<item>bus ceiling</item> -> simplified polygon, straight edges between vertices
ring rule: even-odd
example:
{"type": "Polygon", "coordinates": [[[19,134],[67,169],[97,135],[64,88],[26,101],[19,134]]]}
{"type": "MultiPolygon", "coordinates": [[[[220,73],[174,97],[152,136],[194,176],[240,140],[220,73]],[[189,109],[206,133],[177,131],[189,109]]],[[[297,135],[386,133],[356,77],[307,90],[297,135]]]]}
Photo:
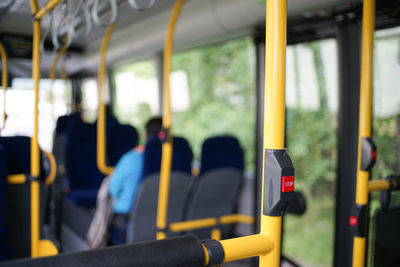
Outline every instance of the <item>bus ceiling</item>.
{"type": "MultiPolygon", "coordinates": [[[[175,41],[177,51],[216,43],[245,36],[263,34],[265,15],[264,9],[259,6],[265,4],[265,0],[189,0],[185,6],[180,21],[177,26],[175,41]]],[[[118,0],[118,21],[112,41],[108,50],[107,61],[109,66],[144,59],[162,51],[162,46],[164,39],[165,28],[174,0],[168,0],[156,1],[154,7],[145,12],[133,12],[126,0],[118,0]]],[[[335,35],[335,25],[339,22],[350,19],[359,19],[361,14],[362,1],[328,0],[288,0],[288,43],[296,43],[330,37],[335,35]]],[[[88,36],[74,40],[67,53],[68,57],[67,68],[69,74],[77,73],[84,69],[96,70],[98,62],[98,52],[105,29],[93,25],[88,36]]],[[[32,34],[32,30],[29,1],[7,1],[0,3],[0,38],[8,37],[29,39],[32,34]]],[[[377,28],[387,27],[399,24],[398,15],[393,13],[400,1],[377,0],[377,28]]],[[[12,59],[10,63],[10,69],[24,66],[15,77],[25,73],[31,66],[30,55],[26,55],[27,60],[19,60],[15,67],[12,59]]],[[[42,61],[42,70],[45,77],[51,66],[54,53],[44,55],[42,61]]],[[[44,34],[49,27],[49,18],[45,17],[41,20],[44,34]]],[[[49,35],[43,46],[48,50],[52,50],[51,38],[49,35]]],[[[103,20],[109,13],[106,6],[98,12],[103,20]]],[[[39,1],[40,6],[46,1],[39,1]]],[[[82,30],[85,26],[79,26],[82,30]]]]}

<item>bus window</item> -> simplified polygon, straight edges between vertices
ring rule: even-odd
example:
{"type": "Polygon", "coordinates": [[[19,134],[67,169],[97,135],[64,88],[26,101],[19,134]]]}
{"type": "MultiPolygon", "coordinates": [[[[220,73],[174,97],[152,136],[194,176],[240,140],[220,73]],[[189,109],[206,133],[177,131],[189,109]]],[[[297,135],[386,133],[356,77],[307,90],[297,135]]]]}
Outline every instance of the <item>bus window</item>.
{"type": "Polygon", "coordinates": [[[132,125],[137,128],[140,133],[141,141],[143,144],[145,135],[144,127],[146,122],[153,116],[160,114],[159,105],[159,91],[156,70],[156,65],[154,60],[148,60],[123,66],[115,69],[113,74],[115,86],[114,99],[114,112],[121,124],[122,123],[132,125]]]}
{"type": "Polygon", "coordinates": [[[399,171],[400,157],[399,143],[400,139],[400,95],[399,90],[400,78],[398,74],[400,70],[400,63],[399,59],[400,51],[400,27],[377,31],[375,35],[374,66],[374,89],[373,106],[374,110],[373,133],[374,140],[378,148],[378,159],[373,171],[372,179],[382,178],[399,171]]]}
{"type": "MultiPolygon", "coordinates": [[[[58,117],[67,113],[68,109],[67,96],[70,86],[69,81],[58,80],[52,81],[48,79],[41,79],[40,83],[39,102],[39,143],[42,149],[51,151],[53,137],[52,137],[56,122],[58,117]],[[53,85],[53,101],[51,97],[50,89],[53,85]]],[[[33,107],[34,101],[33,82],[31,78],[16,78],[12,80],[11,88],[6,91],[6,111],[8,118],[6,122],[6,127],[1,132],[3,136],[10,136],[17,135],[32,136],[33,128],[33,107]]],[[[3,110],[3,102],[0,100],[0,110],[3,110]]]]}
{"type": "Polygon", "coordinates": [[[195,160],[199,160],[203,141],[207,138],[214,135],[229,134],[239,139],[241,145],[245,152],[245,170],[254,174],[255,166],[255,154],[254,150],[255,138],[254,132],[255,126],[255,49],[251,38],[245,38],[231,41],[218,45],[195,49],[175,54],[173,60],[173,73],[171,77],[172,104],[174,125],[173,130],[176,135],[184,136],[191,144],[194,154],[195,160]],[[180,105],[176,105],[179,101],[180,105]]]}
{"type": "MultiPolygon", "coordinates": [[[[383,179],[391,174],[399,173],[400,169],[400,94],[399,90],[400,78],[398,74],[400,71],[400,27],[376,31],[375,35],[374,52],[374,72],[373,119],[373,137],[378,149],[378,156],[377,161],[371,175],[371,179],[383,179]]],[[[370,195],[371,199],[370,204],[370,216],[372,217],[380,206],[379,193],[374,193],[370,195]]],[[[400,198],[399,194],[392,194],[391,207],[400,206],[400,198]]],[[[371,223],[370,231],[373,231],[371,223]]],[[[374,254],[371,251],[370,255],[374,254]]]]}
{"type": "Polygon", "coordinates": [[[296,169],[296,189],[304,194],[307,202],[307,211],[303,216],[286,215],[284,219],[284,229],[283,254],[305,265],[331,266],[333,249],[335,201],[334,193],[337,162],[336,148],[337,142],[337,110],[338,106],[337,61],[336,40],[330,39],[321,41],[288,46],[287,51],[287,81],[286,85],[287,127],[286,131],[287,139],[287,146],[294,165],[296,169]]]}
{"type": "MultiPolygon", "coordinates": [[[[89,79],[85,79],[82,83],[82,106],[83,114],[85,121],[89,122],[93,122],[95,121],[97,117],[98,97],[98,90],[97,79],[95,78],[87,78],[89,79]]],[[[107,90],[104,91],[107,92],[107,90]]]]}

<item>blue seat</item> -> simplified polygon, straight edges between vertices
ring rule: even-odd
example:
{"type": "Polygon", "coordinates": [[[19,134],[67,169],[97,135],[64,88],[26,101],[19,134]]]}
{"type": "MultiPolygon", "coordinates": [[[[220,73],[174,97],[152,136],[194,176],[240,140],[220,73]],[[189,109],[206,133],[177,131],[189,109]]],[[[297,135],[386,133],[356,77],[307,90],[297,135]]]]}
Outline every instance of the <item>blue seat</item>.
{"type": "MultiPolygon", "coordinates": [[[[113,127],[114,127],[118,125],[119,125],[119,123],[117,119],[114,115],[110,114],[106,114],[106,130],[108,135],[110,131],[113,127]]],[[[95,120],[94,124],[97,125],[97,118],[96,121],[95,120]]]]}
{"type": "Polygon", "coordinates": [[[212,137],[205,140],[202,146],[201,163],[200,175],[202,175],[208,171],[215,169],[222,168],[231,168],[243,171],[244,166],[243,151],[240,146],[239,142],[235,137],[229,136],[215,136],[217,137],[212,137]]]}
{"type": "MultiPolygon", "coordinates": [[[[219,136],[206,139],[202,146],[201,165],[200,175],[193,184],[190,193],[185,209],[185,220],[191,220],[212,217],[218,217],[236,212],[237,206],[237,202],[243,178],[244,156],[238,140],[234,137],[230,136],[219,136]]],[[[210,238],[210,229],[197,230],[192,232],[201,239],[206,239],[210,238]]],[[[233,227],[229,225],[221,227],[222,237],[227,238],[231,237],[233,227]]]]}
{"type": "MultiPolygon", "coordinates": [[[[8,235],[12,250],[12,257],[17,258],[28,257],[30,253],[30,183],[26,183],[22,184],[7,184],[7,204],[8,208],[7,213],[7,219],[8,225],[11,231],[8,231],[8,235]]],[[[24,136],[15,136],[11,137],[0,137],[0,145],[4,146],[7,160],[6,169],[7,167],[7,175],[12,174],[22,174],[29,175],[30,171],[31,145],[30,147],[31,138],[24,136]]],[[[43,226],[44,218],[46,189],[41,182],[40,185],[40,221],[42,222],[41,227],[43,226]]],[[[40,167],[40,175],[41,181],[47,177],[49,170],[44,165],[44,156],[41,154],[40,167]]]]}
{"type": "Polygon", "coordinates": [[[0,144],[0,261],[7,260],[11,258],[11,253],[10,246],[8,238],[7,229],[7,161],[5,148],[0,144]]]}
{"type": "MultiPolygon", "coordinates": [[[[182,172],[191,175],[191,163],[193,158],[193,154],[188,143],[184,138],[178,137],[173,137],[173,149],[172,170],[182,172]]],[[[143,177],[145,177],[155,173],[159,173],[161,168],[162,146],[161,142],[158,137],[159,136],[154,135],[149,138],[146,144],[144,158],[143,177]]]]}
{"type": "Polygon", "coordinates": [[[69,126],[70,125],[75,122],[78,121],[82,121],[81,114],[81,112],[75,112],[68,115],[61,116],[57,119],[55,131],[55,136],[57,136],[61,134],[65,134],[66,133],[69,126]]]}
{"type": "Polygon", "coordinates": [[[76,122],[71,125],[67,131],[66,150],[66,164],[67,184],[70,190],[68,197],[74,204],[89,206],[95,206],[97,192],[104,177],[104,175],[98,170],[96,160],[96,125],[82,122],[76,122]]]}
{"type": "MultiPolygon", "coordinates": [[[[67,184],[70,190],[68,197],[69,200],[78,205],[91,206],[95,206],[97,193],[102,181],[105,176],[98,170],[96,156],[97,150],[97,146],[96,142],[97,138],[97,121],[93,124],[84,123],[83,121],[76,121],[71,124],[67,130],[66,143],[66,151],[65,160],[67,179],[67,184]]],[[[112,128],[119,125],[118,120],[113,115],[106,115],[106,136],[108,137],[112,128]]]]}
{"type": "Polygon", "coordinates": [[[133,127],[129,125],[117,125],[112,127],[107,138],[107,150],[108,162],[110,166],[115,166],[119,160],[124,154],[138,145],[138,134],[137,130],[133,127]]]}
{"type": "MultiPolygon", "coordinates": [[[[26,136],[11,136],[7,137],[0,137],[0,144],[5,148],[7,157],[7,174],[30,174],[31,154],[31,138],[26,136]]],[[[42,154],[40,164],[41,171],[40,174],[40,178],[44,179],[47,175],[49,170],[45,170],[43,165],[42,154]]]]}
{"type": "MultiPolygon", "coordinates": [[[[144,154],[144,161],[143,178],[136,194],[132,209],[129,216],[129,220],[127,235],[127,239],[129,243],[151,240],[155,240],[157,231],[156,224],[156,220],[159,182],[160,178],[161,157],[162,153],[162,145],[157,136],[153,136],[147,141],[144,154]]],[[[170,179],[170,191],[168,203],[168,212],[167,223],[182,221],[183,216],[184,202],[187,197],[192,181],[191,176],[191,163],[193,158],[193,154],[188,143],[185,139],[178,137],[174,137],[173,142],[173,152],[172,167],[170,179]]],[[[170,237],[178,234],[168,233],[169,238],[170,237]]]]}

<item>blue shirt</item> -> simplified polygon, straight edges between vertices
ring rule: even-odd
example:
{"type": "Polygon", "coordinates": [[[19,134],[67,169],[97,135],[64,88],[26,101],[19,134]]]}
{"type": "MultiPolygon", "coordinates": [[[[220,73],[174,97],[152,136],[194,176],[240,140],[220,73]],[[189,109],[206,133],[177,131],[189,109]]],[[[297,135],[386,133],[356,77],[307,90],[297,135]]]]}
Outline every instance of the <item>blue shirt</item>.
{"type": "Polygon", "coordinates": [[[143,166],[143,152],[136,150],[131,150],[122,156],[118,162],[112,175],[109,185],[109,192],[111,196],[114,200],[113,209],[114,213],[129,213],[131,209],[136,193],[138,187],[142,176],[143,166]]]}

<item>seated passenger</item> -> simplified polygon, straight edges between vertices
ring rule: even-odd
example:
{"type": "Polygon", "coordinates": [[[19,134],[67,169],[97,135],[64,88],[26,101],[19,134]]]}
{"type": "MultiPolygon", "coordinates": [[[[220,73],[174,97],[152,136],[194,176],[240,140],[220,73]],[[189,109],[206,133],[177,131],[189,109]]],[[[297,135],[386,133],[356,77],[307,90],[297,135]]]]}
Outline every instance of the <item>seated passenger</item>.
{"type": "MultiPolygon", "coordinates": [[[[100,189],[98,194],[96,212],[90,227],[87,237],[87,241],[89,248],[96,248],[105,246],[107,242],[108,232],[107,234],[109,224],[112,219],[113,224],[120,236],[125,236],[126,222],[142,177],[144,152],[143,146],[138,146],[123,155],[118,162],[110,178],[105,178],[100,189]],[[111,204],[112,206],[113,219],[111,217],[111,204]]],[[[162,119],[157,117],[149,120],[146,124],[146,138],[156,134],[162,129],[162,119]]]]}
{"type": "MultiPolygon", "coordinates": [[[[143,164],[143,157],[144,147],[139,146],[124,154],[118,162],[112,175],[109,185],[109,193],[113,200],[113,212],[116,214],[127,214],[130,212],[134,198],[142,176],[143,164]]],[[[162,125],[162,118],[151,118],[146,125],[146,138],[158,133],[161,129],[162,125]]]]}

